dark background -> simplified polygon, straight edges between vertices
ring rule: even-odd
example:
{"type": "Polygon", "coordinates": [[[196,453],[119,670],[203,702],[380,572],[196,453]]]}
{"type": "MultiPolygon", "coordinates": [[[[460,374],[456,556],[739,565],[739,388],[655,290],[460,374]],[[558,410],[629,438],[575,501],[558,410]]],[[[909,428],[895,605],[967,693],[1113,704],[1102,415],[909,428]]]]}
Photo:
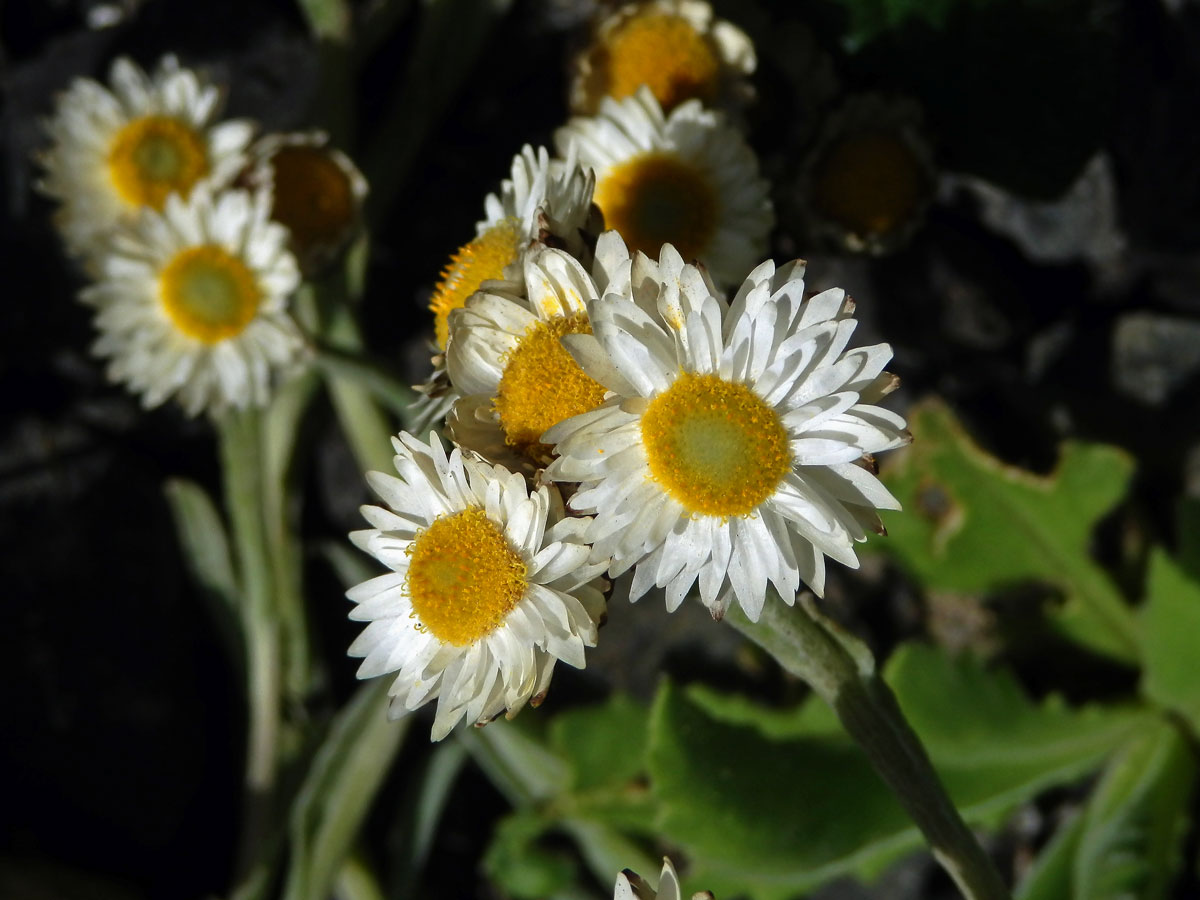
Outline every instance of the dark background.
{"type": "MultiPolygon", "coordinates": [[[[1200,421],[1200,116],[1200,5],[1138,2],[997,3],[961,4],[941,23],[910,22],[851,54],[840,49],[851,24],[838,3],[731,6],[726,14],[759,40],[758,104],[747,113],[750,137],[777,189],[776,259],[806,255],[813,287],[842,284],[857,298],[866,337],[892,342],[906,403],[933,391],[947,398],[987,448],[1015,464],[1046,471],[1064,436],[1119,444],[1140,460],[1135,486],[1117,524],[1101,534],[1101,552],[1130,540],[1175,542],[1174,501],[1200,485],[1196,422],[1200,421]],[[1062,194],[1097,152],[1109,164],[1121,249],[1100,260],[1036,260],[1012,233],[985,222],[976,196],[950,178],[908,245],[886,257],[865,259],[804,243],[793,187],[823,109],[792,73],[787,29],[803,20],[846,90],[898,91],[922,102],[935,159],[948,171],[983,176],[1000,185],[1022,210],[1062,194]]],[[[296,8],[288,2],[144,2],[107,29],[88,28],[89,2],[11,0],[0,8],[3,120],[2,239],[5,278],[0,324],[0,897],[199,897],[227,892],[235,844],[244,714],[240,687],[201,599],[185,578],[162,489],[164,479],[182,475],[220,492],[211,429],[168,406],[145,414],[91,359],[89,313],[74,300],[83,278],[60,250],[30,157],[43,143],[38,120],[50,114],[54,95],[77,76],[104,77],[111,59],[126,53],[148,68],[166,51],[230,84],[228,115],[255,117],[265,130],[314,127],[321,59],[296,8]]],[[[564,117],[567,49],[587,11],[577,3],[519,0],[492,30],[452,103],[438,114],[392,202],[373,210],[372,257],[362,315],[372,354],[415,380],[423,380],[424,300],[449,252],[470,238],[486,192],[495,189],[522,142],[546,143],[564,117]]],[[[457,786],[427,877],[426,896],[490,896],[477,871],[490,823],[505,807],[481,776],[469,769],[457,786]]],[[[305,531],[309,537],[338,539],[353,526],[366,490],[321,403],[304,431],[305,531]]],[[[353,157],[382,132],[396,91],[422,91],[402,78],[421,15],[415,4],[383,39],[355,87],[360,128],[344,147],[353,157]]],[[[343,654],[354,634],[340,586],[315,558],[308,570],[316,635],[330,667],[329,706],[349,696],[355,664],[343,654]]],[[[921,626],[911,589],[892,588],[866,625],[879,648],[921,626]]],[[[387,811],[405,796],[404,772],[420,771],[428,748],[412,741],[373,816],[371,846],[381,857],[398,832],[387,811]]],[[[610,682],[645,689],[602,655],[586,675],[556,675],[556,703],[594,695],[610,682]]],[[[1120,674],[1075,691],[1127,688],[1120,674]]],[[[1028,665],[1021,672],[1036,690],[1045,676],[1028,665]]]]}

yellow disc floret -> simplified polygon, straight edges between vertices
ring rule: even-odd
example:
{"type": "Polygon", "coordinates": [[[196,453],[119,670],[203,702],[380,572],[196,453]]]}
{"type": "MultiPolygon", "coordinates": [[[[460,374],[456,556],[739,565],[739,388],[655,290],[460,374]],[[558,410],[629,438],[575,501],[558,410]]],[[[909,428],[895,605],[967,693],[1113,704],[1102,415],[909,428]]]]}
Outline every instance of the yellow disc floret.
{"type": "Polygon", "coordinates": [[[578,313],[572,316],[558,317],[532,326],[520,339],[516,348],[508,354],[494,403],[508,445],[535,459],[548,457],[551,448],[539,442],[541,435],[549,428],[568,418],[594,409],[603,401],[605,388],[585,374],[561,343],[560,338],[568,334],[591,334],[591,329],[586,314],[578,313]]]}
{"type": "Polygon", "coordinates": [[[820,160],[814,178],[814,203],[819,210],[861,238],[884,236],[900,226],[914,213],[925,188],[925,177],[915,153],[900,135],[883,132],[869,132],[844,137],[831,145],[820,160]]]}
{"type": "Polygon", "coordinates": [[[641,417],[641,433],[651,477],[690,513],[726,517],[748,515],[772,494],[792,467],[787,434],[777,414],[749,388],[711,375],[684,372],[669,389],[653,399],[641,417]]]}
{"type": "Polygon", "coordinates": [[[110,177],[120,198],[127,204],[134,207],[147,206],[161,211],[168,196],[174,192],[186,197],[196,183],[209,172],[209,162],[205,138],[196,129],[184,122],[170,116],[154,115],[137,119],[124,126],[115,136],[109,148],[108,161],[110,177]]]}
{"type": "Polygon", "coordinates": [[[707,103],[714,99],[720,70],[720,60],[713,46],[692,24],[682,17],[666,14],[655,13],[633,16],[612,30],[597,49],[595,66],[599,71],[598,95],[608,94],[618,100],[633,95],[641,84],[647,85],[666,112],[688,99],[697,98],[707,103]]]}
{"type": "Polygon", "coordinates": [[[492,632],[519,603],[527,587],[527,568],[521,557],[510,547],[500,527],[490,520],[481,508],[469,508],[437,519],[417,536],[410,549],[410,560],[406,582],[413,608],[421,625],[444,643],[462,647],[474,643],[492,632]]]}
{"type": "Polygon", "coordinates": [[[270,163],[273,174],[273,197],[272,218],[288,228],[293,241],[301,251],[317,245],[338,244],[353,223],[357,212],[357,204],[351,179],[328,150],[315,146],[294,145],[282,147],[271,156],[270,163]]]}
{"type": "Polygon", "coordinates": [[[160,297],[167,315],[181,332],[206,344],[212,344],[239,335],[255,317],[262,295],[254,275],[243,261],[219,246],[210,244],[186,249],[177,254],[161,271],[159,279],[160,297]]]}
{"type": "Polygon", "coordinates": [[[520,222],[514,218],[507,218],[496,223],[456,252],[446,267],[430,301],[430,309],[434,312],[437,345],[444,350],[449,336],[448,317],[452,310],[463,307],[468,297],[475,292],[483,281],[503,278],[504,268],[516,259],[520,250],[520,222]]]}
{"type": "Polygon", "coordinates": [[[596,184],[595,201],[602,211],[607,226],[619,232],[631,250],[639,250],[656,259],[663,243],[672,243],[686,261],[700,257],[713,236],[718,217],[717,198],[710,175],[673,153],[650,151],[633,157],[610,170],[596,184]]]}

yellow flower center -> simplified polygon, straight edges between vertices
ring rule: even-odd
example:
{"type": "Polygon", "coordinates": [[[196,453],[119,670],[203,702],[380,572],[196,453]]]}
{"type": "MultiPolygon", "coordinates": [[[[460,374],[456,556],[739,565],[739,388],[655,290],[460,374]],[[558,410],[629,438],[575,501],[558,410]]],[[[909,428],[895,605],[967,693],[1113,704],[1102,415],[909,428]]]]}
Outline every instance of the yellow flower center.
{"type": "Polygon", "coordinates": [[[718,200],[709,176],[673,153],[652,151],[640,154],[613,168],[597,183],[595,201],[602,211],[607,227],[617,230],[632,250],[639,250],[654,258],[658,257],[662,244],[672,242],[686,261],[700,257],[714,234],[717,221],[718,200]]]}
{"type": "Polygon", "coordinates": [[[209,162],[204,136],[189,125],[171,116],[153,115],[134,120],[120,130],[111,143],[108,158],[110,176],[118,194],[125,203],[133,207],[147,206],[161,211],[168,196],[173,192],[186,196],[197,182],[209,172],[209,162]]]}
{"type": "Polygon", "coordinates": [[[338,243],[355,219],[357,204],[351,180],[333,156],[323,148],[299,145],[281,147],[270,159],[273,172],[273,199],[272,218],[289,228],[293,242],[302,251],[315,246],[338,243]]]}
{"type": "Polygon", "coordinates": [[[882,132],[849,135],[832,144],[818,164],[814,182],[814,203],[819,210],[860,237],[883,236],[900,226],[913,214],[926,187],[924,173],[914,152],[899,135],[882,132]]]}
{"type": "Polygon", "coordinates": [[[693,97],[708,102],[715,98],[720,61],[711,44],[684,18],[667,14],[650,14],[634,16],[613,30],[598,51],[597,66],[600,70],[599,95],[608,94],[618,99],[633,95],[641,84],[648,85],[665,112],[693,97]]]}
{"type": "Polygon", "coordinates": [[[474,643],[492,632],[521,600],[527,587],[526,566],[520,556],[511,549],[501,529],[480,508],[470,508],[437,519],[417,536],[410,549],[410,562],[406,581],[413,608],[423,628],[427,628],[441,642],[461,647],[474,643]]]}
{"type": "Polygon", "coordinates": [[[255,317],[262,294],[251,271],[244,262],[221,247],[209,244],[186,249],[177,254],[161,271],[159,283],[160,296],[167,314],[176,327],[185,334],[207,344],[213,344],[240,334],[255,317]]]}
{"type": "Polygon", "coordinates": [[[452,310],[463,307],[468,297],[475,292],[483,281],[503,278],[504,269],[517,258],[519,252],[520,224],[516,218],[507,218],[497,223],[458,250],[444,269],[430,301],[430,308],[435,314],[436,337],[439,348],[445,349],[448,338],[448,316],[452,310]]]}
{"type": "Polygon", "coordinates": [[[724,517],[747,515],[772,495],[792,466],[787,435],[777,414],[747,387],[709,375],[684,372],[669,389],[653,399],[641,418],[641,433],[652,479],[691,513],[724,517]]]}
{"type": "Polygon", "coordinates": [[[568,418],[595,409],[604,399],[605,388],[585,374],[561,343],[561,337],[568,334],[591,334],[591,329],[586,314],[579,313],[535,324],[521,337],[516,348],[509,353],[494,402],[507,444],[535,460],[548,458],[552,448],[539,442],[541,435],[549,428],[568,418]]]}

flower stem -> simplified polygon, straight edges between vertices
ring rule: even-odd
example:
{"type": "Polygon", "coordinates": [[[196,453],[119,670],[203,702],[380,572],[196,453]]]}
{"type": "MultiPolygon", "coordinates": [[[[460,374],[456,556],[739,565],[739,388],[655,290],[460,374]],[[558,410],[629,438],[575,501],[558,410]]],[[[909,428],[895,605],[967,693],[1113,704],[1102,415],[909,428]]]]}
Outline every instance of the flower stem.
{"type": "Polygon", "coordinates": [[[889,687],[876,672],[868,649],[850,635],[841,635],[802,598],[800,609],[788,609],[782,602],[767,602],[760,621],[752,624],[738,608],[730,611],[729,619],[736,628],[776,658],[786,670],[807,682],[833,709],[852,738],[859,744],[876,770],[923,833],[933,853],[968,900],[1008,900],[1010,895],[1000,876],[947,795],[917,735],[911,729],[889,687]]]}
{"type": "Polygon", "coordinates": [[[261,447],[260,412],[230,410],[218,423],[227,504],[236,548],[242,597],[241,615],[246,657],[248,728],[245,768],[245,806],[237,871],[247,872],[269,821],[271,801],[277,767],[281,709],[280,646],[273,601],[272,567],[262,510],[261,447]]]}

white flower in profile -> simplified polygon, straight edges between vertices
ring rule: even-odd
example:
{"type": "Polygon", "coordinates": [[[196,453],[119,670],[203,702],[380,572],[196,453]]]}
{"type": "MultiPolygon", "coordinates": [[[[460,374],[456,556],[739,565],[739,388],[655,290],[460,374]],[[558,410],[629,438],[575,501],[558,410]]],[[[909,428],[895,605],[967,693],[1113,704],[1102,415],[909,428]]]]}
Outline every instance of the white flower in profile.
{"type": "Polygon", "coordinates": [[[220,187],[229,183],[245,164],[244,152],[254,131],[251,123],[239,120],[218,123],[222,94],[215,86],[204,83],[194,71],[180,67],[174,55],[165,56],[150,76],[124,56],[111,65],[108,88],[91,79],[78,79],[58,98],[55,115],[44,124],[53,144],[39,159],[46,172],[39,189],[61,203],[56,221],[70,253],[86,257],[103,250],[106,234],[116,224],[132,220],[144,208],[162,211],[170,194],[180,194],[185,198],[201,182],[220,187]]]}
{"type": "Polygon", "coordinates": [[[395,719],[437,698],[432,738],[440,741],[463,717],[482,726],[504,711],[511,718],[527,703],[539,705],[546,693],[557,660],[583,669],[585,646],[594,646],[605,608],[603,571],[608,561],[590,562],[591,549],[582,538],[589,520],[565,516],[556,487],[543,485],[530,493],[524,477],[454,449],[448,457],[436,434],[427,445],[406,433],[393,440],[398,477],[371,472],[368,481],[388,507],[364,506],[362,511],[372,528],[350,534],[353,542],[392,570],[346,592],[356,606],[349,617],[369,623],[348,652],[363,658],[357,677],[368,678],[394,672],[389,713],[395,719]]]}
{"type": "Polygon", "coordinates": [[[92,351],[108,360],[107,376],[140,394],[145,407],[154,407],[175,395],[189,415],[264,404],[269,398],[273,376],[294,366],[303,355],[303,340],[286,307],[300,280],[297,266],[287,247],[287,230],[268,220],[269,197],[228,190],[213,198],[206,188],[198,188],[187,201],[173,193],[161,213],[147,208],[137,220],[116,228],[107,253],[98,258],[99,280],[81,292],[81,301],[96,308],[95,324],[100,334],[92,351]]]}
{"type": "Polygon", "coordinates": [[[606,227],[618,231],[630,248],[657,257],[663,244],[671,242],[685,259],[703,262],[718,282],[731,285],[766,253],[766,241],[774,220],[767,182],[760,176],[757,158],[740,133],[729,125],[721,114],[703,108],[698,100],[687,101],[665,116],[653,94],[644,86],[621,102],[606,98],[593,118],[574,118],[556,132],[555,141],[561,155],[576,154],[581,164],[595,170],[595,201],[604,215],[606,227]]]}
{"type": "Polygon", "coordinates": [[[617,232],[606,232],[598,239],[592,274],[564,250],[539,246],[525,256],[521,294],[511,293],[497,283],[474,294],[463,308],[450,314],[451,338],[446,356],[452,385],[465,396],[457,400],[447,423],[454,440],[491,460],[516,468],[545,466],[551,449],[540,442],[542,433],[559,422],[597,407],[604,398],[605,388],[586,375],[559,341],[566,334],[590,333],[586,302],[618,287],[616,279],[628,280],[629,254],[617,232]]]}
{"type": "Polygon", "coordinates": [[[871,472],[872,455],[908,442],[903,418],[874,404],[898,382],[882,369],[892,354],[886,343],[847,351],[855,323],[852,302],[837,288],[803,300],[803,263],[761,264],[747,278],[730,306],[669,245],[657,264],[640,255],[634,259],[629,296],[608,295],[587,306],[593,333],[562,338],[584,372],[614,393],[595,410],[554,426],[542,438],[560,455],[546,470],[547,479],[582,484],[570,501],[573,509],[596,516],[587,533],[599,557],[612,557],[612,576],[635,568],[630,594],[635,601],[653,586],[665,588],[668,610],[674,610],[698,581],[700,598],[718,619],[735,597],[751,620],[759,619],[769,581],[790,605],[801,581],[819,594],[824,590],[826,556],[856,568],[855,542],[865,540],[867,530],[883,531],[875,510],[899,508],[897,502],[871,472]]]}
{"type": "MultiPolygon", "coordinates": [[[[637,874],[627,869],[618,875],[614,891],[614,900],[681,900],[681,886],[673,865],[668,858],[664,858],[662,870],[657,891],[653,889],[637,874]]],[[[692,900],[714,900],[712,892],[705,891],[692,894],[692,900]]]]}
{"type": "Polygon", "coordinates": [[[642,84],[649,88],[665,112],[691,98],[721,109],[739,105],[753,93],[746,78],[757,66],[753,44],[746,34],[729,22],[714,17],[711,5],[703,0],[642,0],[605,12],[596,24],[591,40],[575,59],[570,98],[572,113],[594,115],[606,95],[618,100],[633,95],[642,84]]]}
{"type": "Polygon", "coordinates": [[[476,236],[452,255],[430,300],[430,309],[435,313],[435,328],[438,347],[444,351],[448,334],[447,318],[451,310],[462,307],[468,297],[486,281],[520,278],[520,263],[524,253],[533,241],[552,237],[562,241],[568,251],[581,258],[584,254],[583,233],[592,215],[593,176],[572,159],[551,159],[546,148],[534,149],[527,145],[513,158],[510,178],[503,181],[499,193],[489,193],[485,199],[485,218],[476,223],[476,236]]]}

